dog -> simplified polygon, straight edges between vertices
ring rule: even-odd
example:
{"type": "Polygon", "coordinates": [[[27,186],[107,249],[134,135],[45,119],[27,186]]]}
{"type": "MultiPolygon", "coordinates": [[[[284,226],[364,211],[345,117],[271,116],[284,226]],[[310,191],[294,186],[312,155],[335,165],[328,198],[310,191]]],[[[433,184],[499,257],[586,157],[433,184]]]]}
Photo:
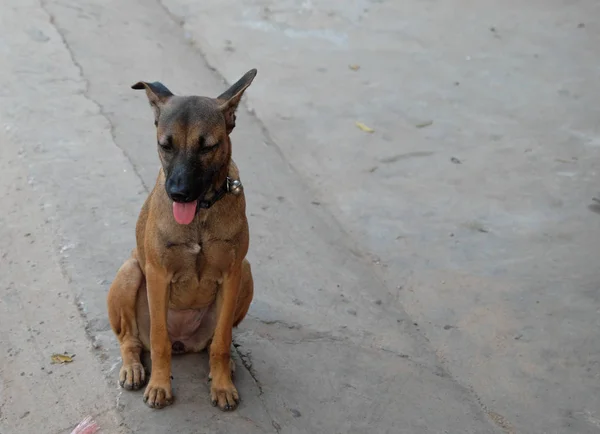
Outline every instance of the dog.
{"type": "Polygon", "coordinates": [[[176,96],[160,82],[138,82],[131,88],[145,91],[153,112],[161,167],[154,187],[142,207],[136,225],[136,247],[118,271],[107,296],[108,315],[111,327],[119,342],[122,361],[119,377],[120,386],[128,390],[136,390],[144,386],[147,375],[140,359],[143,350],[150,352],[151,364],[150,377],[143,396],[144,401],[150,408],[162,408],[172,403],[171,368],[172,354],[202,351],[209,348],[211,403],[224,411],[235,410],[240,398],[232,379],[233,362],[231,358],[232,331],[246,316],[253,297],[253,279],[250,264],[246,258],[249,246],[249,229],[246,214],[246,202],[237,167],[232,158],[231,133],[235,127],[237,109],[243,94],[258,73],[253,68],[217,98],[194,96],[176,96]]]}

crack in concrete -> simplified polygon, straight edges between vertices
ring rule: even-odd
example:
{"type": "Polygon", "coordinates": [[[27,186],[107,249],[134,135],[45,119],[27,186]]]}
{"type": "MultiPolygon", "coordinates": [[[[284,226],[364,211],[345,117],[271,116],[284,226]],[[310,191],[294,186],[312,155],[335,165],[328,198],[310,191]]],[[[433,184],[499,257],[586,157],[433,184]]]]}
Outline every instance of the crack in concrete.
{"type": "Polygon", "coordinates": [[[310,334],[299,338],[294,340],[292,339],[282,340],[282,343],[293,345],[302,343],[325,342],[331,342],[329,343],[338,342],[348,342],[348,339],[334,336],[329,333],[325,332],[314,332],[310,334]]]}
{"type": "Polygon", "coordinates": [[[289,323],[282,320],[264,320],[257,317],[255,317],[256,320],[266,325],[281,325],[287,328],[292,330],[295,329],[301,329],[302,325],[295,323],[289,323]]]}
{"type": "MultiPolygon", "coordinates": [[[[334,343],[348,343],[351,345],[356,345],[362,348],[370,350],[383,352],[405,360],[408,363],[410,363],[439,377],[446,378],[452,378],[450,374],[441,363],[436,363],[433,367],[413,359],[411,355],[393,350],[389,348],[373,345],[356,344],[350,337],[336,336],[329,332],[325,331],[314,331],[306,332],[305,330],[306,335],[295,339],[280,337],[279,342],[289,345],[295,345],[305,343],[325,342],[334,343]]],[[[286,329],[293,330],[301,329],[302,325],[292,324],[282,320],[263,320],[253,316],[252,319],[266,325],[282,326],[286,329]]],[[[248,353],[246,357],[251,357],[248,353]]]]}
{"type": "Polygon", "coordinates": [[[232,343],[235,351],[241,361],[243,366],[246,370],[253,380],[259,391],[258,397],[265,412],[271,421],[273,427],[278,434],[281,432],[281,427],[271,414],[267,406],[263,396],[264,395],[263,386],[256,373],[253,368],[251,356],[250,352],[244,352],[240,350],[241,344],[238,344],[234,338],[232,343]]]}
{"type": "Polygon", "coordinates": [[[47,0],[40,0],[39,4],[41,8],[49,17],[49,23],[53,26],[60,38],[63,45],[67,51],[74,66],[78,69],[80,78],[85,87],[82,93],[83,96],[97,107],[100,115],[105,119],[109,126],[109,131],[112,141],[115,145],[122,153],[127,160],[136,176],[137,176],[146,192],[149,192],[149,188],[145,183],[137,167],[124,148],[120,146],[116,138],[115,126],[107,114],[105,109],[101,103],[93,98],[89,93],[91,85],[89,80],[86,76],[83,68],[76,58],[75,54],[69,44],[61,28],[56,22],[55,16],[50,11],[47,6],[47,0]]]}
{"type": "Polygon", "coordinates": [[[233,346],[245,369],[247,370],[253,380],[259,391],[259,396],[263,396],[263,389],[262,384],[258,378],[255,371],[253,369],[253,363],[251,357],[251,352],[244,352],[240,350],[241,344],[238,344],[233,338],[233,346]]]}
{"type": "MultiPolygon", "coordinates": [[[[144,182],[137,168],[125,150],[117,143],[114,125],[106,113],[103,105],[89,95],[90,83],[86,77],[83,68],[76,58],[74,53],[57,23],[55,17],[48,8],[45,0],[39,0],[40,9],[48,16],[48,22],[55,30],[60,38],[61,42],[68,54],[73,65],[78,69],[80,81],[84,84],[84,88],[81,93],[83,97],[95,105],[98,109],[99,115],[105,119],[109,126],[109,131],[114,145],[121,151],[131,167],[133,171],[140,181],[144,189],[148,192],[148,188],[144,182]]],[[[96,337],[92,334],[87,321],[87,315],[84,310],[79,297],[75,294],[74,302],[85,324],[85,334],[95,348],[94,344],[96,337]]],[[[72,279],[68,272],[65,264],[63,258],[58,258],[58,263],[61,274],[69,285],[72,279]]],[[[119,418],[120,433],[124,434],[133,432],[123,418],[119,418]]],[[[93,415],[93,419],[115,410],[119,414],[118,409],[110,407],[93,415]]],[[[67,429],[62,429],[57,434],[67,431],[67,429]]],[[[73,426],[68,429],[69,431],[75,427],[73,426]]]]}

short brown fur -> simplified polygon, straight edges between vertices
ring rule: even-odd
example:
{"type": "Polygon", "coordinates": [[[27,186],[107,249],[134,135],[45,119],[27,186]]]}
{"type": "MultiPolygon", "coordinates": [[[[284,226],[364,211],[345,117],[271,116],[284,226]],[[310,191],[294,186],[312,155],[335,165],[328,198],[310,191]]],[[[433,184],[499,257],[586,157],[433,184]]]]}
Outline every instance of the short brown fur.
{"type": "Polygon", "coordinates": [[[229,135],[235,126],[235,112],[243,93],[255,77],[257,71],[252,69],[218,98],[174,96],[163,84],[140,82],[131,87],[145,90],[154,113],[161,167],[155,185],[142,207],[136,226],[136,248],[118,271],[107,297],[108,310],[111,326],[119,341],[123,363],[119,376],[120,385],[127,389],[138,389],[145,384],[146,374],[139,357],[143,349],[151,352],[151,374],[143,399],[151,408],[161,408],[172,403],[171,372],[172,352],[195,352],[210,347],[211,402],[223,410],[233,410],[237,405],[240,396],[232,381],[232,363],[230,355],[232,331],[245,317],[253,297],[253,281],[250,265],[246,258],[249,245],[249,234],[244,193],[226,194],[207,209],[200,209],[191,224],[178,224],[173,217],[173,192],[185,184],[187,196],[195,200],[213,196],[227,178],[239,180],[238,168],[231,158],[231,142],[229,135]]]}

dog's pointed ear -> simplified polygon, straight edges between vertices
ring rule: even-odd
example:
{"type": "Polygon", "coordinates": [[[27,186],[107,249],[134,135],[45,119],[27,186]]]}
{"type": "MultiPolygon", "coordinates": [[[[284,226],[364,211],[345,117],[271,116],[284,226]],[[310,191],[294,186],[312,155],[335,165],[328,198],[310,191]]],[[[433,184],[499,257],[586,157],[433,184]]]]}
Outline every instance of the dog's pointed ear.
{"type": "Polygon", "coordinates": [[[254,79],[257,73],[257,69],[253,69],[248,72],[227,90],[218,97],[219,107],[225,118],[227,134],[231,133],[235,126],[235,122],[236,118],[235,113],[244,92],[250,85],[254,79]]]}
{"type": "Polygon", "coordinates": [[[162,106],[173,96],[172,92],[160,82],[154,82],[150,83],[146,82],[139,82],[131,86],[134,89],[138,90],[145,89],[149,102],[153,110],[155,117],[155,126],[158,124],[158,120],[162,106]]]}

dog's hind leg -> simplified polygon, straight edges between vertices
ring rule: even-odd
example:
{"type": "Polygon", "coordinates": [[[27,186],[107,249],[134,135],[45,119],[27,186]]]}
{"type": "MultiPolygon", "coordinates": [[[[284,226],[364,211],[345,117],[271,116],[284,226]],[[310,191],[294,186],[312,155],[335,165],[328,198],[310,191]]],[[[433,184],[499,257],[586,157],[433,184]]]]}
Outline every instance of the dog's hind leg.
{"type": "Polygon", "coordinates": [[[144,281],[144,276],[136,258],[132,256],[119,269],[108,293],[107,300],[109,319],[112,329],[118,339],[123,363],[119,375],[119,385],[128,390],[136,390],[144,385],[146,377],[145,371],[140,359],[142,344],[139,335],[136,313],[136,302],[139,289],[144,281]]]}

